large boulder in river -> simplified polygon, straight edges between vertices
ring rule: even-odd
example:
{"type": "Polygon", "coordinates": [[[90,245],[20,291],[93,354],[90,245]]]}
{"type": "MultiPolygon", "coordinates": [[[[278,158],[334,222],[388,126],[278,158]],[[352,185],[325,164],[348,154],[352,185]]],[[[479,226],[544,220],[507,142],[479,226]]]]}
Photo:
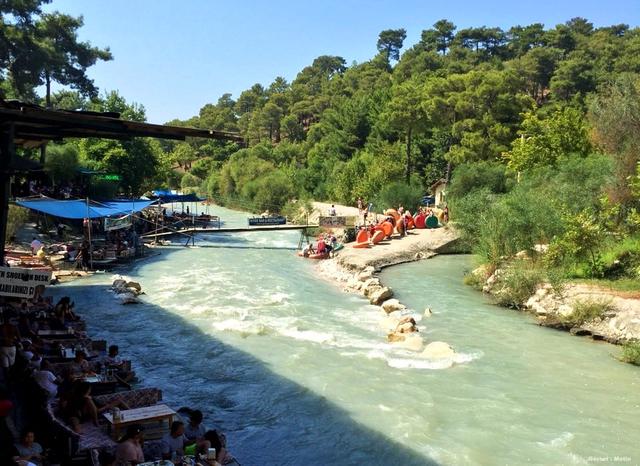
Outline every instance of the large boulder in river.
{"type": "Polygon", "coordinates": [[[122,292],[126,291],[126,287],[127,283],[126,280],[120,279],[115,279],[112,284],[112,289],[116,291],[117,292],[122,292]]]}
{"type": "Polygon", "coordinates": [[[362,283],[362,287],[361,288],[362,290],[366,290],[367,288],[376,287],[381,287],[380,279],[376,278],[371,278],[362,283]]]}
{"type": "Polygon", "coordinates": [[[453,358],[455,355],[455,351],[448,343],[436,341],[431,343],[426,346],[424,350],[421,354],[422,357],[430,359],[440,359],[453,358]]]}
{"type": "Polygon", "coordinates": [[[389,299],[385,301],[384,301],[381,306],[382,308],[387,314],[392,312],[406,309],[406,306],[398,301],[397,299],[389,299]]]}
{"type": "Polygon", "coordinates": [[[360,281],[364,282],[373,277],[373,273],[374,273],[372,269],[366,269],[357,274],[356,278],[360,281]]]}
{"type": "Polygon", "coordinates": [[[428,317],[427,318],[432,316],[433,312],[431,308],[426,308],[423,315],[424,317],[428,317]]]}
{"type": "Polygon", "coordinates": [[[386,300],[392,297],[393,293],[391,289],[387,287],[381,287],[370,293],[369,292],[368,296],[370,303],[375,305],[379,305],[386,300]]]}
{"type": "Polygon", "coordinates": [[[395,346],[401,347],[408,350],[418,352],[422,350],[424,345],[424,342],[420,334],[416,333],[409,334],[404,334],[404,340],[397,342],[395,346]]]}
{"type": "Polygon", "coordinates": [[[126,288],[135,290],[137,293],[141,293],[142,289],[141,285],[138,282],[130,281],[126,283],[126,288]]]}
{"type": "Polygon", "coordinates": [[[422,337],[417,333],[408,333],[410,334],[403,333],[393,332],[387,335],[388,341],[399,347],[414,351],[418,351],[422,350],[424,343],[422,337]]]}
{"type": "Polygon", "coordinates": [[[371,285],[366,287],[363,286],[361,290],[363,295],[366,297],[368,297],[375,292],[383,288],[382,287],[381,285],[371,285]]]}

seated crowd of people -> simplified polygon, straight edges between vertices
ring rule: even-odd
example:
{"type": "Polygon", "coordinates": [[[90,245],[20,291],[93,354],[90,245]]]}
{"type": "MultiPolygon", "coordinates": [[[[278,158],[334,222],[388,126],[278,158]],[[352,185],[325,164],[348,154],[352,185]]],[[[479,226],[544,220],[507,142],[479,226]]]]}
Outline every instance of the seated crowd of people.
{"type": "MultiPolygon", "coordinates": [[[[129,362],[121,358],[118,345],[112,345],[103,353],[92,349],[92,343],[84,330],[84,323],[75,311],[75,305],[69,297],[63,297],[54,305],[51,298],[38,293],[34,299],[0,298],[0,365],[3,369],[0,378],[0,464],[27,466],[45,464],[52,452],[42,447],[55,447],[42,425],[42,418],[33,413],[48,406],[54,407],[56,415],[78,435],[83,435],[90,426],[100,426],[102,414],[117,408],[124,411],[130,408],[120,395],[128,392],[116,392],[107,403],[92,394],[92,385],[87,378],[108,374],[124,386],[135,380],[135,373],[131,371],[129,362]],[[58,340],[46,338],[52,334],[70,337],[58,340]],[[34,391],[21,392],[21,386],[34,386],[34,391]],[[23,424],[25,428],[18,435],[17,424],[23,424]]],[[[210,448],[215,448],[215,458],[221,465],[230,460],[225,447],[225,437],[217,431],[208,429],[203,424],[202,411],[185,409],[187,422],[177,420],[172,423],[170,431],[161,439],[162,459],[173,459],[189,454],[207,454],[210,448]]],[[[100,464],[136,464],[145,460],[142,451],[145,428],[141,425],[129,426],[114,450],[102,452],[100,464]]]]}

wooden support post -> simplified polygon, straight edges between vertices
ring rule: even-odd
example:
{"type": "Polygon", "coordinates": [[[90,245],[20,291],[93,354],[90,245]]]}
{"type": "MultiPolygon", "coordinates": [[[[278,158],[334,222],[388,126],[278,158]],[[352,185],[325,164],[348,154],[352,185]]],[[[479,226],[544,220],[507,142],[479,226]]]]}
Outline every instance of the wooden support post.
{"type": "Polygon", "coordinates": [[[14,134],[14,123],[9,123],[0,127],[0,266],[4,266],[5,256],[6,230],[7,229],[11,179],[12,172],[14,165],[15,157],[14,134]]]}

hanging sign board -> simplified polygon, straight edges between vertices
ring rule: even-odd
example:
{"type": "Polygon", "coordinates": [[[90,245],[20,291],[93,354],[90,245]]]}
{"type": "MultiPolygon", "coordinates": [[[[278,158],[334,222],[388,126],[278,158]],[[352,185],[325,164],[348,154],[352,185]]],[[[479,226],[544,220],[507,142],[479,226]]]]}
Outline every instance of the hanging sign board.
{"type": "Polygon", "coordinates": [[[124,228],[127,228],[131,226],[131,215],[127,215],[119,218],[113,218],[105,217],[104,221],[105,225],[104,224],[105,231],[109,231],[116,230],[124,228]]]}
{"type": "Polygon", "coordinates": [[[24,298],[32,298],[35,293],[36,287],[40,285],[44,286],[50,283],[51,277],[51,271],[43,270],[37,270],[25,268],[4,267],[0,267],[0,296],[24,298]]]}
{"type": "Polygon", "coordinates": [[[273,217],[259,217],[249,218],[248,221],[249,226],[275,225],[282,225],[286,224],[286,218],[282,216],[277,216],[273,217]]]}

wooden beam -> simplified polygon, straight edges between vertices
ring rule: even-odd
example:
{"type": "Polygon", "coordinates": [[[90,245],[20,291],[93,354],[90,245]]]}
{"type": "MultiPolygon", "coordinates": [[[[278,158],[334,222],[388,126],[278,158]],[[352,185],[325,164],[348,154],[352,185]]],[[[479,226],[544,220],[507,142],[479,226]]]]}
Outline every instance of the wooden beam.
{"type": "MultiPolygon", "coordinates": [[[[6,232],[8,217],[9,199],[10,195],[11,175],[8,170],[1,170],[0,173],[0,266],[5,266],[5,254],[6,232]]],[[[0,166],[7,167],[12,167],[15,156],[14,135],[14,124],[10,124],[0,126],[0,166]]]]}

